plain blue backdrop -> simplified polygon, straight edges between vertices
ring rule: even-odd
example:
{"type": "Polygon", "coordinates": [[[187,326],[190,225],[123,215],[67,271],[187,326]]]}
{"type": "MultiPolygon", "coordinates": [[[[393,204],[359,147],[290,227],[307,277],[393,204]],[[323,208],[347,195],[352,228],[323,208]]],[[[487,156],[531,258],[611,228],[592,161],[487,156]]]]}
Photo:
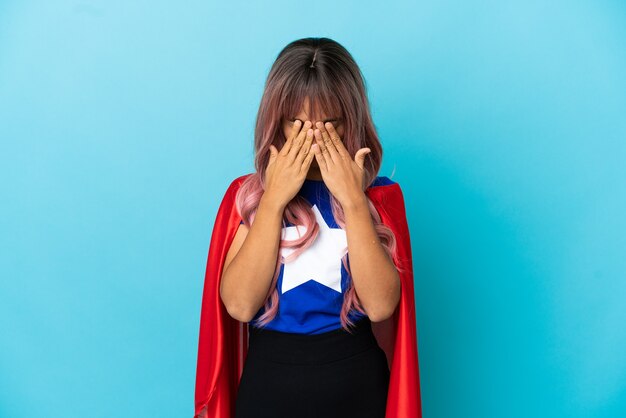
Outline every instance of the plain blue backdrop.
{"type": "Polygon", "coordinates": [[[355,57],[365,76],[373,114],[385,151],[381,173],[400,183],[405,195],[413,248],[423,408],[424,418],[626,417],[626,4],[617,0],[573,1],[256,2],[156,1],[17,1],[0,0],[0,418],[135,417],[192,417],[200,306],[206,259],[216,210],[226,188],[233,178],[252,171],[252,132],[265,78],[276,55],[289,41],[308,36],[328,36],[343,44],[355,57]]]}

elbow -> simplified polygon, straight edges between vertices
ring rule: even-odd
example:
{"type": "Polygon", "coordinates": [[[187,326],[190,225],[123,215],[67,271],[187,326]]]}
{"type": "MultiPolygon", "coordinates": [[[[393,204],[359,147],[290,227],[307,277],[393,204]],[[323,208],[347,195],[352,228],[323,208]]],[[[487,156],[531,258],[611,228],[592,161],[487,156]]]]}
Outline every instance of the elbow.
{"type": "Polygon", "coordinates": [[[368,313],[368,317],[369,317],[371,322],[381,322],[386,320],[392,316],[395,312],[395,309],[391,310],[387,309],[385,310],[381,310],[375,311],[371,313],[368,313]]]}
{"type": "Polygon", "coordinates": [[[250,310],[245,308],[239,303],[232,301],[227,301],[222,297],[220,293],[222,303],[226,309],[227,313],[234,319],[238,321],[245,322],[249,322],[254,316],[250,314],[250,310]]]}
{"type": "Polygon", "coordinates": [[[250,314],[248,310],[242,309],[238,307],[232,307],[234,306],[229,307],[227,306],[226,308],[229,315],[234,319],[241,322],[247,323],[251,321],[253,317],[254,316],[250,314]]]}
{"type": "Polygon", "coordinates": [[[400,291],[397,291],[394,297],[393,296],[393,301],[388,303],[379,305],[375,309],[371,309],[371,314],[368,309],[368,316],[372,322],[381,322],[386,320],[393,316],[397,310],[400,300],[400,291]]]}
{"type": "Polygon", "coordinates": [[[238,321],[244,322],[248,322],[253,319],[253,314],[250,314],[250,310],[243,307],[241,303],[235,299],[231,297],[225,297],[225,293],[223,287],[223,280],[220,289],[220,297],[221,301],[225,308],[228,314],[234,319],[238,321]]]}
{"type": "Polygon", "coordinates": [[[228,314],[234,319],[238,321],[245,322],[250,322],[254,315],[250,313],[250,310],[243,307],[238,303],[234,303],[231,301],[227,304],[223,298],[221,298],[222,302],[225,307],[228,314]]]}
{"type": "Polygon", "coordinates": [[[371,322],[381,322],[387,319],[393,315],[395,309],[392,309],[388,306],[378,305],[380,306],[366,308],[367,315],[371,322]]]}

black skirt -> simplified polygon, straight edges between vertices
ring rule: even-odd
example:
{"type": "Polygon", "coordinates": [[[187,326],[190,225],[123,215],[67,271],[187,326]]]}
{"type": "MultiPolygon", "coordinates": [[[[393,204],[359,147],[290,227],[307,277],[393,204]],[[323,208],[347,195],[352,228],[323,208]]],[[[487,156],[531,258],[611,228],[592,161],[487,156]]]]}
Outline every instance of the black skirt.
{"type": "Polygon", "coordinates": [[[310,334],[288,333],[250,326],[249,348],[236,397],[235,418],[335,418],[384,418],[390,374],[385,353],[379,346],[372,331],[370,319],[365,316],[356,322],[351,334],[342,328],[321,334],[310,334]]]}

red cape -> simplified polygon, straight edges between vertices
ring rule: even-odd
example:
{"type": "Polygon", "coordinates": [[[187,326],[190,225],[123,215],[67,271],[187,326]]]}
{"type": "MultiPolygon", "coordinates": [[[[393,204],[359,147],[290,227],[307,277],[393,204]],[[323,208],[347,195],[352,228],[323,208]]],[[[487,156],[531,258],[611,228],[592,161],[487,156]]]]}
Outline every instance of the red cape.
{"type": "MultiPolygon", "coordinates": [[[[219,296],[219,281],[227,253],[241,220],[235,205],[235,197],[240,185],[250,173],[234,179],[226,191],[218,210],[211,239],[206,269],[201,311],[195,394],[195,418],[233,418],[236,395],[248,348],[248,324],[234,319],[229,315],[219,296]]],[[[386,418],[422,418],[419,374],[411,246],[402,191],[398,183],[369,187],[365,192],[376,208],[384,224],[391,228],[396,237],[399,257],[403,261],[406,272],[400,274],[402,290],[399,304],[393,315],[385,321],[372,323],[373,331],[380,346],[385,351],[390,369],[390,382],[387,401],[386,418]]]]}

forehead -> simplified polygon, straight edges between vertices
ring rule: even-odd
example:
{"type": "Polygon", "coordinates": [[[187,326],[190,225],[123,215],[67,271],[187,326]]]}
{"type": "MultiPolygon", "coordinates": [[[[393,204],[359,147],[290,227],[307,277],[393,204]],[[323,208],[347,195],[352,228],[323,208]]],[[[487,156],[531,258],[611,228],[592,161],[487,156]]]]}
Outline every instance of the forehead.
{"type": "Polygon", "coordinates": [[[329,109],[325,109],[325,104],[318,101],[314,101],[313,106],[309,97],[305,97],[303,100],[302,106],[294,116],[299,119],[318,120],[326,120],[341,117],[340,112],[333,109],[333,106],[329,106],[328,105],[329,109]]]}

